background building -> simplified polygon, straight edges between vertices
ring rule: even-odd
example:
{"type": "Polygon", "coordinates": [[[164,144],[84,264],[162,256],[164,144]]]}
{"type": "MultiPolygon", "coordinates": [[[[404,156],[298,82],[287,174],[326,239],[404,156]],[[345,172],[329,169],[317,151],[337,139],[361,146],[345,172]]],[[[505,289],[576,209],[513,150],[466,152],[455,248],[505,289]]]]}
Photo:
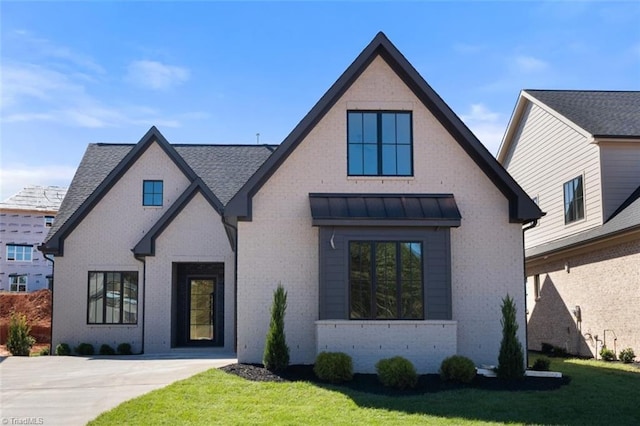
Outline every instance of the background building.
{"type": "Polygon", "coordinates": [[[52,262],[48,261],[37,248],[44,240],[55,219],[55,216],[68,189],[56,186],[44,187],[40,186],[28,186],[18,193],[0,203],[0,291],[29,292],[50,287],[52,276],[52,262]]]}

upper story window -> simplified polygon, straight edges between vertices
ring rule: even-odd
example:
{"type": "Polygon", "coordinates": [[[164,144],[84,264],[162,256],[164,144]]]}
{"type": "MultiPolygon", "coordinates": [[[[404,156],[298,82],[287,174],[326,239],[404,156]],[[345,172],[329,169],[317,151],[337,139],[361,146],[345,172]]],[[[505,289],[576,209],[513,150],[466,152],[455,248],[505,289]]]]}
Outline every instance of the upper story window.
{"type": "Polygon", "coordinates": [[[584,218],[584,200],[583,177],[582,175],[569,181],[564,184],[564,206],[565,224],[567,224],[580,220],[584,218]]]}
{"type": "Polygon", "coordinates": [[[424,315],[422,242],[381,241],[350,241],[349,246],[349,258],[350,319],[423,319],[424,315]]]}
{"type": "Polygon", "coordinates": [[[413,176],[412,148],[412,112],[392,112],[347,111],[348,141],[348,176],[413,176]]]}
{"type": "Polygon", "coordinates": [[[6,257],[7,261],[24,262],[31,262],[32,258],[33,246],[29,245],[19,245],[9,244],[6,246],[7,250],[6,257]]]}
{"type": "Polygon", "coordinates": [[[44,226],[47,227],[52,227],[54,220],[54,216],[44,216],[44,226]]]}
{"type": "Polygon", "coordinates": [[[163,202],[163,180],[143,180],[143,206],[162,206],[163,202]]]}

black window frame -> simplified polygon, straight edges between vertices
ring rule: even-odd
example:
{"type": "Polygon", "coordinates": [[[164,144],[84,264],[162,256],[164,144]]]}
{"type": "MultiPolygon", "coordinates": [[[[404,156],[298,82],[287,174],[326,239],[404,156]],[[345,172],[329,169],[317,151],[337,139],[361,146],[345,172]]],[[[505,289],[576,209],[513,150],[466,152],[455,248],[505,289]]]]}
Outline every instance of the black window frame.
{"type": "MultiPolygon", "coordinates": [[[[87,310],[86,321],[88,325],[137,325],[138,321],[138,307],[139,285],[139,275],[138,271],[89,271],[87,277],[87,310]],[[107,305],[109,304],[104,302],[108,300],[108,294],[107,278],[108,274],[120,274],[119,299],[118,298],[119,307],[118,322],[107,322],[107,305]],[[135,317],[135,321],[125,321],[124,308],[125,291],[124,290],[124,278],[125,274],[131,274],[135,275],[135,304],[136,308],[135,317]],[[92,302],[92,274],[103,274],[101,296],[102,301],[101,314],[101,321],[91,320],[92,302]]],[[[94,313],[97,313],[97,308],[94,313]]]]}
{"type": "Polygon", "coordinates": [[[585,219],[584,179],[583,175],[579,175],[563,184],[563,203],[564,223],[566,225],[585,219]],[[579,188],[580,194],[576,198],[576,192],[579,188]]]}
{"type": "Polygon", "coordinates": [[[163,206],[163,199],[164,187],[163,180],[159,180],[143,180],[142,197],[142,205],[149,207],[159,207],[163,206]],[[150,192],[147,191],[147,184],[151,184],[154,186],[150,192]],[[151,201],[147,204],[147,196],[152,197],[151,201]],[[156,186],[158,184],[160,184],[160,190],[158,193],[156,186]],[[156,199],[159,194],[159,203],[156,199]]]}
{"type": "MultiPolygon", "coordinates": [[[[346,124],[347,136],[347,175],[351,177],[414,177],[413,127],[413,112],[405,110],[347,110],[346,124]],[[409,137],[409,170],[406,174],[397,172],[397,160],[398,146],[408,145],[396,142],[389,145],[383,141],[383,114],[396,114],[396,124],[398,115],[407,115],[409,123],[408,135],[409,137]],[[364,129],[363,130],[363,142],[352,142],[350,138],[350,130],[349,119],[351,114],[375,114],[376,118],[376,152],[377,160],[376,173],[365,173],[366,166],[365,165],[364,145],[375,145],[370,142],[365,142],[364,129]],[[363,145],[362,173],[356,173],[351,170],[351,155],[350,153],[352,145],[363,145]],[[384,146],[395,146],[396,169],[396,173],[384,173],[384,146]]],[[[396,127],[396,139],[397,137],[397,125],[396,127]]]]}
{"type": "Polygon", "coordinates": [[[348,241],[348,314],[349,320],[384,321],[407,320],[423,320],[426,318],[425,311],[425,294],[424,245],[422,240],[367,240],[355,239],[348,241]],[[378,287],[379,283],[376,271],[377,265],[377,244],[394,244],[395,248],[395,285],[396,315],[392,317],[379,317],[377,306],[378,287]],[[369,271],[371,281],[371,285],[369,297],[369,316],[354,316],[352,285],[352,261],[351,252],[353,244],[365,244],[369,245],[370,260],[369,271]],[[403,300],[403,284],[412,280],[402,280],[402,244],[418,244],[420,247],[420,257],[418,263],[420,270],[420,295],[416,299],[420,304],[420,315],[416,316],[403,316],[402,308],[403,300]]]}

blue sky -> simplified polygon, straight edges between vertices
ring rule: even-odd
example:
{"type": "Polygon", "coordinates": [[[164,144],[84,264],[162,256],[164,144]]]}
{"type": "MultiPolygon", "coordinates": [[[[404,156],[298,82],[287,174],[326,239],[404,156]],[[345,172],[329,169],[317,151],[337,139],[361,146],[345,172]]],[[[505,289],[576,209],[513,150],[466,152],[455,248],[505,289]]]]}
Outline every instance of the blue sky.
{"type": "Polygon", "coordinates": [[[21,2],[0,2],[1,53],[0,166],[0,199],[5,199],[28,184],[67,186],[89,142],[136,143],[153,124],[173,143],[256,143],[256,133],[260,133],[260,143],[280,143],[378,32],[382,30],[492,153],[496,153],[520,89],[563,89],[640,90],[640,2],[361,2],[21,2]]]}

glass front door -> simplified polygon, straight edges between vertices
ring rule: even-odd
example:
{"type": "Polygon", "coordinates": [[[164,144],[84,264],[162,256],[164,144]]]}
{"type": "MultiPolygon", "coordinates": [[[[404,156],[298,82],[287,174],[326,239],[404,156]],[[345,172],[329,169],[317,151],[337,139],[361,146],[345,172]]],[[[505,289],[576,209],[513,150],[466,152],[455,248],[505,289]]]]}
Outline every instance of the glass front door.
{"type": "Polygon", "coordinates": [[[207,341],[212,341],[216,338],[214,330],[215,308],[216,304],[215,297],[215,279],[189,279],[189,340],[202,342],[207,341]]]}

